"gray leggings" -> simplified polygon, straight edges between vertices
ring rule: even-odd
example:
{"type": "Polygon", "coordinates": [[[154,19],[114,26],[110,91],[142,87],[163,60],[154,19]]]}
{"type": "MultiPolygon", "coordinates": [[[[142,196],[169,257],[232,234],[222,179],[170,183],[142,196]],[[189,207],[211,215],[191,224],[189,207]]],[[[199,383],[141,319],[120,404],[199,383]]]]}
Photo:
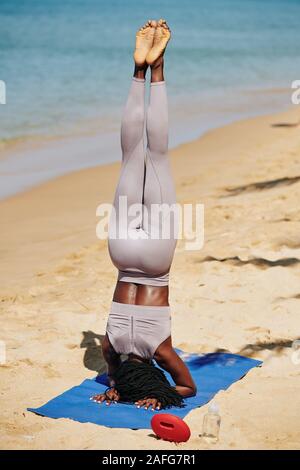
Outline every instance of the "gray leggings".
{"type": "Polygon", "coordinates": [[[145,151],[144,144],[145,102],[145,80],[133,78],[122,120],[121,131],[122,163],[121,172],[114,199],[114,204],[116,220],[111,219],[109,226],[109,251],[112,261],[119,271],[118,280],[128,282],[158,286],[168,285],[168,278],[176,244],[176,220],[171,212],[171,217],[163,215],[159,219],[150,213],[150,209],[155,205],[167,204],[169,206],[176,203],[175,189],[171,174],[168,156],[168,114],[166,86],[164,81],[151,83],[150,88],[150,98],[147,113],[146,124],[147,146],[145,151]],[[127,210],[133,204],[142,204],[145,212],[132,214],[121,209],[122,195],[127,197],[127,210]],[[162,236],[162,223],[169,224],[170,237],[162,236]],[[158,237],[153,238],[152,233],[159,233],[158,237]],[[121,231],[117,229],[116,222],[121,231]]]}
{"type": "Polygon", "coordinates": [[[140,357],[148,359],[153,358],[159,345],[167,339],[171,334],[171,315],[169,306],[149,306],[112,302],[106,330],[110,342],[117,354],[134,354],[140,357]]]}

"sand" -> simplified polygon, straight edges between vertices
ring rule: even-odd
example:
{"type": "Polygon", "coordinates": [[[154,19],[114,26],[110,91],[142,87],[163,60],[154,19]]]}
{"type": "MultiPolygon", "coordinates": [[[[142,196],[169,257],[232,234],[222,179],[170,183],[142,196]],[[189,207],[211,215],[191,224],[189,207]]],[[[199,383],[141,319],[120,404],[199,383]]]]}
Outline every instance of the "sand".
{"type": "MultiPolygon", "coordinates": [[[[300,127],[273,126],[277,123],[293,123],[299,119],[299,109],[295,107],[288,112],[241,121],[209,132],[197,140],[170,151],[179,202],[202,202],[205,206],[205,245],[200,251],[186,251],[182,240],[178,244],[171,275],[171,302],[173,314],[173,343],[189,352],[210,352],[225,350],[264,360],[263,366],[252,370],[241,380],[216,396],[222,419],[219,443],[212,445],[205,444],[200,437],[205,406],[190,413],[185,420],[192,428],[191,440],[176,449],[300,449],[300,365],[292,361],[291,342],[299,337],[300,275],[300,127]]],[[[105,368],[100,347],[116,274],[108,256],[106,242],[96,239],[96,207],[100,202],[111,202],[120,166],[116,164],[86,170],[64,176],[0,203],[1,231],[1,340],[6,342],[7,363],[0,366],[1,382],[1,449],[175,449],[173,444],[156,440],[148,430],[111,429],[91,424],[82,424],[64,419],[54,420],[40,417],[26,411],[27,406],[35,407],[105,368]]]]}

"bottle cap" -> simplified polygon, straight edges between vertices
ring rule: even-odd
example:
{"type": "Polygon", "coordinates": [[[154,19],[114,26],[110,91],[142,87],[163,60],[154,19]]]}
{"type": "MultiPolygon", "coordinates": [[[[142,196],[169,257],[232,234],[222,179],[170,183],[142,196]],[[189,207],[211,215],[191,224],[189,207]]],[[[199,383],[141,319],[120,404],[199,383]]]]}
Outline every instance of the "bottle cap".
{"type": "Polygon", "coordinates": [[[216,402],[211,402],[209,406],[209,410],[208,408],[209,413],[211,413],[218,414],[219,412],[219,407],[216,402]]]}

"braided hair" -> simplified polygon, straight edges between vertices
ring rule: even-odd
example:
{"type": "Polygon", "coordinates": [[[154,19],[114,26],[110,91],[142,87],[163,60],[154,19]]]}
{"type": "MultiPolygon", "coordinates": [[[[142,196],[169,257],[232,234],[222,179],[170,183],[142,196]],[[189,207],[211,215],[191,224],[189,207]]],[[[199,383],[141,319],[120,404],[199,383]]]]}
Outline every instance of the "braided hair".
{"type": "Polygon", "coordinates": [[[115,387],[119,394],[122,402],[135,402],[142,399],[149,398],[156,398],[161,404],[161,409],[168,408],[172,406],[183,407],[183,399],[177,391],[171,386],[162,370],[154,366],[153,362],[149,363],[131,361],[125,360],[115,372],[114,375],[115,387]]]}

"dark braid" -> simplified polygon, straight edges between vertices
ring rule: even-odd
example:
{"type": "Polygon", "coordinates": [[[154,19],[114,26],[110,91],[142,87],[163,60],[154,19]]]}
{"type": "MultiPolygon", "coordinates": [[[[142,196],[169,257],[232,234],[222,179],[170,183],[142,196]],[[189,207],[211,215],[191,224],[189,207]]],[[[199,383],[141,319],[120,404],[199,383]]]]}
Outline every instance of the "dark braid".
{"type": "Polygon", "coordinates": [[[183,399],[175,389],[175,388],[171,386],[162,370],[156,367],[152,364],[127,360],[123,362],[114,374],[115,387],[119,394],[122,402],[135,402],[142,399],[149,398],[156,398],[161,404],[161,408],[168,408],[172,406],[183,407],[183,399]]]}

